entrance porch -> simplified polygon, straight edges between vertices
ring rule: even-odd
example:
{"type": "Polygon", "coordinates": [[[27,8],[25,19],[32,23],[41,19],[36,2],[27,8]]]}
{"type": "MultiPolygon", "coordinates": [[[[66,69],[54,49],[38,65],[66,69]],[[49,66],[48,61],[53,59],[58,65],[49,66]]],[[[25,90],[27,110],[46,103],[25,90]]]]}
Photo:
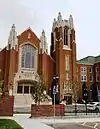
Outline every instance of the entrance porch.
{"type": "Polygon", "coordinates": [[[14,94],[14,105],[31,105],[33,101],[31,96],[32,90],[32,89],[34,86],[34,81],[28,80],[21,80],[17,82],[16,91],[14,94]]]}

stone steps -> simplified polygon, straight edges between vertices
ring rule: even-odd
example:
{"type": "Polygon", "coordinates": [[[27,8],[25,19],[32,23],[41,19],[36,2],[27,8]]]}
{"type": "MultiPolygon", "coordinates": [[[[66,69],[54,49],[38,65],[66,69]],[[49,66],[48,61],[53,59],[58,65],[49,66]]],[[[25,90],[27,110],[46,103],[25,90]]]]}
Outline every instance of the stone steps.
{"type": "Polygon", "coordinates": [[[29,94],[16,94],[18,95],[14,95],[14,105],[30,105],[32,102],[33,101],[31,95],[29,94]]]}

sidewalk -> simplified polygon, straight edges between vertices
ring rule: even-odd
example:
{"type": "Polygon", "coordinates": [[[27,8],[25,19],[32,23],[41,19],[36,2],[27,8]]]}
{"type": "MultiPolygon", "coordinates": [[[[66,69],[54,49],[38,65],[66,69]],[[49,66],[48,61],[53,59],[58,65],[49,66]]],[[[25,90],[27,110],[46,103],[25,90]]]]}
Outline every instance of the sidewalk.
{"type": "Polygon", "coordinates": [[[13,118],[13,120],[14,120],[18,123],[25,129],[54,129],[52,127],[48,126],[45,124],[38,121],[38,120],[26,118],[13,118]]]}
{"type": "Polygon", "coordinates": [[[16,121],[19,125],[22,125],[20,126],[24,128],[22,129],[53,129],[53,128],[41,122],[37,119],[38,120],[34,119],[30,119],[29,117],[30,115],[29,114],[25,114],[24,116],[24,114],[20,115],[21,114],[17,114],[12,117],[0,117],[0,119],[12,119],[16,121]]]}

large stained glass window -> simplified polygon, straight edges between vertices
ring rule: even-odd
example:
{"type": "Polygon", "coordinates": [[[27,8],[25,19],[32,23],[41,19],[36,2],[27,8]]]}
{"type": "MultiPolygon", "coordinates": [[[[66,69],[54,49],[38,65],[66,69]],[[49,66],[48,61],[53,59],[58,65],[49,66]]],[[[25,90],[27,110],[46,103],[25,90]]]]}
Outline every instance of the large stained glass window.
{"type": "Polygon", "coordinates": [[[21,67],[24,68],[34,68],[34,61],[36,60],[34,60],[36,53],[36,49],[31,45],[29,44],[27,44],[23,46],[22,49],[21,63],[21,67]]]}

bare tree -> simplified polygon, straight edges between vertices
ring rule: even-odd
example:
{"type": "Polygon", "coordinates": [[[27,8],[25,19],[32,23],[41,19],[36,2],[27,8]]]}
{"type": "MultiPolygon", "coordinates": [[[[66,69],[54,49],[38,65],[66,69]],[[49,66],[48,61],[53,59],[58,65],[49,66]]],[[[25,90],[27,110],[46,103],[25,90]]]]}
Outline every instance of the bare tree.
{"type": "Polygon", "coordinates": [[[76,105],[79,95],[78,97],[80,90],[80,83],[76,82],[78,81],[76,81],[70,80],[66,81],[64,88],[66,91],[66,96],[68,93],[72,95],[72,102],[76,103],[75,104],[75,115],[77,115],[77,103],[76,105]]]}
{"type": "Polygon", "coordinates": [[[68,93],[72,94],[72,101],[76,103],[78,99],[78,95],[80,90],[80,83],[76,82],[78,81],[69,80],[67,81],[66,82],[64,88],[66,91],[66,93],[68,93]]]}

